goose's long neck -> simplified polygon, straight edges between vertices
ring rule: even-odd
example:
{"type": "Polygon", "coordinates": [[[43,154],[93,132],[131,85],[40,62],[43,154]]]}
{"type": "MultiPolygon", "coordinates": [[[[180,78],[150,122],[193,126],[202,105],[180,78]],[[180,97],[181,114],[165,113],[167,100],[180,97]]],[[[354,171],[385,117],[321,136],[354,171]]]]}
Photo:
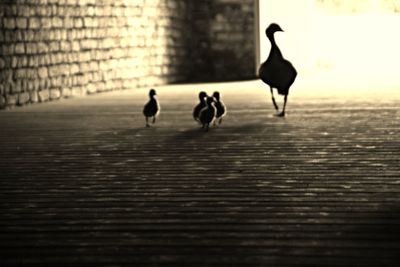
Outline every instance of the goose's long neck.
{"type": "Polygon", "coordinates": [[[282,58],[282,54],[279,48],[276,43],[274,36],[275,35],[270,35],[272,36],[268,36],[268,40],[269,39],[271,44],[271,48],[269,56],[269,58],[273,57],[277,57],[282,58]]]}

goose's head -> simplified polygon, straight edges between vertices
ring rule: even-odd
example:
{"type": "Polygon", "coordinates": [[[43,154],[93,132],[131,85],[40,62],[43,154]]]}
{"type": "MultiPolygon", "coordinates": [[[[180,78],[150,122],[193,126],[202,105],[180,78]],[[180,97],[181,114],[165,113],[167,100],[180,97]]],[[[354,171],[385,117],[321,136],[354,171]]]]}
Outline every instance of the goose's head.
{"type": "Polygon", "coordinates": [[[215,101],[214,97],[207,97],[206,101],[208,106],[213,105],[211,104],[215,102],[215,101]]]}
{"type": "Polygon", "coordinates": [[[217,91],[213,93],[213,97],[218,101],[220,100],[220,93],[217,91]]]}
{"type": "Polygon", "coordinates": [[[283,32],[283,31],[279,25],[275,23],[273,23],[269,25],[266,30],[266,35],[268,38],[272,37],[275,32],[279,31],[283,32]]]}
{"type": "Polygon", "coordinates": [[[201,102],[202,101],[207,97],[207,93],[203,91],[202,90],[199,94],[199,98],[201,102]]]}
{"type": "Polygon", "coordinates": [[[149,96],[152,97],[156,95],[156,91],[153,89],[152,88],[149,92],[149,96]]]}

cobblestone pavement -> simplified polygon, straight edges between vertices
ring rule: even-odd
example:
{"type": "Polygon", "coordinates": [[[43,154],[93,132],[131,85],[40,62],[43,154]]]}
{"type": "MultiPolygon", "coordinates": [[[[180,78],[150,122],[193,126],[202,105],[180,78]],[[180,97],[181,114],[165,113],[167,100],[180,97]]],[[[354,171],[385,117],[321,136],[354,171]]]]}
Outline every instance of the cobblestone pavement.
{"type": "Polygon", "coordinates": [[[398,266],[400,245],[400,120],[399,99],[386,94],[382,97],[332,94],[312,92],[308,95],[295,92],[289,97],[287,118],[274,117],[268,92],[257,82],[156,87],[163,111],[154,127],[145,128],[141,110],[147,96],[147,89],[115,92],[19,108],[0,112],[0,210],[0,265],[93,266],[307,266],[398,266]],[[220,90],[229,112],[222,124],[204,133],[191,118],[191,110],[195,104],[199,90],[220,90]]]}

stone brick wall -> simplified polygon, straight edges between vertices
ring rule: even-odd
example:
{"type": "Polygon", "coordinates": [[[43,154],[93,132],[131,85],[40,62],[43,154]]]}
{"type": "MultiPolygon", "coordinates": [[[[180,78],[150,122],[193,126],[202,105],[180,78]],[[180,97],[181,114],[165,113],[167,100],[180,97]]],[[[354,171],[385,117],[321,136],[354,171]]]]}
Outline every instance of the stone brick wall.
{"type": "Polygon", "coordinates": [[[1,0],[0,8],[0,108],[52,100],[106,91],[181,82],[238,79],[248,77],[255,71],[251,68],[254,63],[253,29],[252,0],[113,0],[1,0]]]}
{"type": "Polygon", "coordinates": [[[192,46],[194,50],[192,54],[194,69],[190,76],[190,80],[195,81],[220,81],[244,79],[254,78],[256,73],[255,66],[255,17],[254,6],[255,0],[198,0],[194,6],[193,19],[193,29],[194,34],[192,46]]]}

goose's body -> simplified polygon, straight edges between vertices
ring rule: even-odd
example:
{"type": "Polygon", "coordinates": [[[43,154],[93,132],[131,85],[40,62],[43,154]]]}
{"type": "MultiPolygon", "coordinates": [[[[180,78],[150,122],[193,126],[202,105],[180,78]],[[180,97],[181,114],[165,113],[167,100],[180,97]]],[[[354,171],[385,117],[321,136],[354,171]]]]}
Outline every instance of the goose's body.
{"type": "Polygon", "coordinates": [[[220,94],[219,92],[214,92],[213,96],[215,99],[215,105],[217,113],[216,114],[216,120],[218,120],[220,125],[222,123],[222,119],[226,114],[227,110],[225,105],[221,99],[220,94]]]}
{"type": "Polygon", "coordinates": [[[296,78],[297,74],[296,70],[290,62],[284,58],[280,50],[275,41],[274,33],[278,31],[282,31],[279,25],[272,23],[266,30],[266,34],[271,43],[271,48],[270,53],[266,61],[260,66],[259,71],[259,76],[261,80],[265,83],[270,86],[270,90],[272,95],[272,101],[277,111],[278,107],[275,101],[272,88],[276,88],[279,94],[284,95],[284,106],[282,111],[278,116],[285,116],[285,111],[287,99],[287,95],[289,94],[289,90],[291,86],[294,82],[296,78]]]}
{"type": "Polygon", "coordinates": [[[215,119],[217,112],[216,108],[214,104],[214,98],[212,97],[207,97],[206,103],[206,107],[205,107],[201,110],[199,115],[199,119],[201,123],[203,128],[208,132],[209,126],[215,119]]]}
{"type": "Polygon", "coordinates": [[[146,127],[150,127],[148,120],[149,118],[153,118],[152,124],[153,123],[155,123],[157,117],[160,111],[160,106],[155,96],[156,96],[156,91],[153,89],[151,89],[149,93],[149,97],[150,99],[145,105],[143,109],[143,113],[145,117],[146,121],[146,127]]]}
{"type": "Polygon", "coordinates": [[[193,110],[193,117],[196,121],[200,122],[199,116],[201,111],[205,106],[206,108],[206,100],[207,94],[203,91],[199,93],[199,102],[195,107],[193,110]]]}

